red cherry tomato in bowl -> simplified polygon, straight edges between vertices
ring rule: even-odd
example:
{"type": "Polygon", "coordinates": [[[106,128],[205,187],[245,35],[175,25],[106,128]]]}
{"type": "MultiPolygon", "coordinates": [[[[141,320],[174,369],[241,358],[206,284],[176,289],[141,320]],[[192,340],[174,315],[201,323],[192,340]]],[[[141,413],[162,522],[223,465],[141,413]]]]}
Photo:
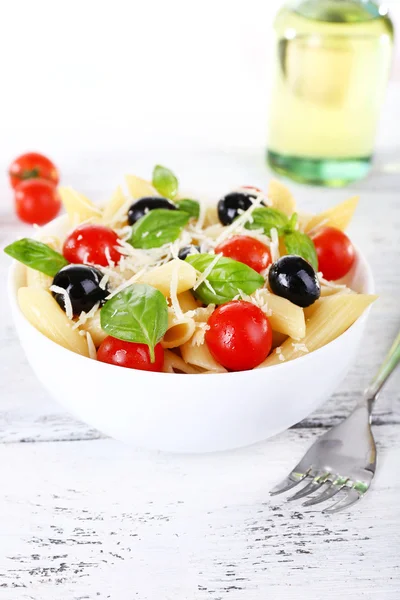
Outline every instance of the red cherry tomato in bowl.
{"type": "Polygon", "coordinates": [[[64,243],[63,248],[63,256],[71,263],[90,263],[108,267],[110,260],[117,264],[121,257],[121,253],[118,249],[118,236],[113,230],[103,225],[91,224],[85,224],[78,227],[69,234],[64,243]]]}
{"type": "Polygon", "coordinates": [[[272,344],[272,330],[268,319],[260,308],[247,301],[232,301],[218,307],[212,314],[208,321],[209,328],[206,332],[205,337],[206,344],[215,360],[228,369],[234,371],[239,371],[251,369],[263,362],[270,352],[272,344]]]}
{"type": "Polygon", "coordinates": [[[32,179],[19,183],[15,190],[15,202],[17,214],[22,221],[32,224],[44,225],[56,217],[61,207],[61,202],[54,184],[44,179],[32,179]]]}
{"type": "Polygon", "coordinates": [[[258,240],[249,236],[238,235],[227,240],[218,245],[215,249],[216,254],[221,253],[225,256],[243,263],[247,265],[259,273],[268,267],[272,261],[270,252],[268,247],[258,240]]]}
{"type": "Polygon", "coordinates": [[[9,173],[11,186],[14,188],[22,181],[28,180],[34,178],[39,178],[47,180],[57,185],[59,181],[59,174],[57,169],[53,162],[42,154],[32,152],[20,156],[13,161],[9,168],[9,173]]]}
{"type": "Polygon", "coordinates": [[[312,237],[317,253],[319,269],[322,273],[324,278],[328,280],[337,280],[343,277],[349,272],[353,265],[355,260],[355,250],[348,236],[340,230],[332,227],[323,227],[312,237]]]}
{"type": "Polygon", "coordinates": [[[164,363],[164,350],[159,342],[155,347],[155,360],[151,363],[149,347],[145,344],[129,342],[120,340],[111,336],[107,336],[103,341],[97,351],[97,360],[107,363],[127,368],[157,372],[162,372],[164,363]]]}

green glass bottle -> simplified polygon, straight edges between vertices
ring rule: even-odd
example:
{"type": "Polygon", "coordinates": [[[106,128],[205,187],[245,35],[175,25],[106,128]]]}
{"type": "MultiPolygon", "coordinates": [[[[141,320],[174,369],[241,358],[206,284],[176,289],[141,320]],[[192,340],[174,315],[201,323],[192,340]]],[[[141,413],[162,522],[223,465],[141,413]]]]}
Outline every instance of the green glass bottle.
{"type": "Polygon", "coordinates": [[[275,19],[276,45],[276,69],[270,107],[267,159],[270,167],[279,173],[301,182],[333,186],[341,186],[365,176],[370,166],[378,120],[390,70],[393,42],[393,25],[385,9],[370,0],[298,0],[287,3],[280,11],[275,19]]]}

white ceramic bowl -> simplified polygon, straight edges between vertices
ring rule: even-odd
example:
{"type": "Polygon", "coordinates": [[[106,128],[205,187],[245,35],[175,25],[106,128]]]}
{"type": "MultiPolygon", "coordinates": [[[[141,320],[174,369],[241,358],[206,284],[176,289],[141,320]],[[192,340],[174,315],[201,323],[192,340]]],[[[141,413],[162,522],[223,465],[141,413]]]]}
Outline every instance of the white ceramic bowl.
{"type": "MultiPolygon", "coordinates": [[[[356,356],[366,319],[366,313],[341,336],[321,349],[292,361],[263,369],[225,374],[184,375],[136,371],[94,361],[67,350],[51,341],[34,328],[21,313],[16,298],[17,289],[24,284],[24,271],[18,263],[13,263],[9,273],[9,296],[14,320],[21,343],[30,364],[41,382],[54,398],[79,418],[109,436],[136,446],[172,452],[205,452],[226,450],[248,445],[264,440],[286,429],[306,417],[333,393],[344,378],[356,356]]],[[[349,282],[356,291],[371,293],[374,287],[371,272],[362,254],[357,251],[357,261],[349,276],[349,282]]],[[[43,229],[46,234],[63,235],[68,227],[66,217],[59,217],[43,229]]]]}

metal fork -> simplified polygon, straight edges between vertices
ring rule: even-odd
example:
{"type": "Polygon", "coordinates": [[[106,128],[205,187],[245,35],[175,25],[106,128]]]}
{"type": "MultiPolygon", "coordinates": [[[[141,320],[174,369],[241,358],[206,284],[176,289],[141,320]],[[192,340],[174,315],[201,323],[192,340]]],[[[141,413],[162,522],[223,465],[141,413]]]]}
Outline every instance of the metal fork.
{"type": "Polygon", "coordinates": [[[321,489],[321,492],[304,502],[303,506],[312,506],[333,498],[337,494],[342,492],[340,500],[324,510],[323,513],[334,513],[349,507],[362,498],[369,488],[375,473],[377,451],[371,427],[371,414],[374,403],[380,391],[400,361],[400,333],[399,333],[376,376],[353,411],[346,420],[325,433],[315,442],[287,477],[269,493],[275,495],[291,490],[301,482],[308,484],[288,499],[290,501],[306,497],[321,489]]]}

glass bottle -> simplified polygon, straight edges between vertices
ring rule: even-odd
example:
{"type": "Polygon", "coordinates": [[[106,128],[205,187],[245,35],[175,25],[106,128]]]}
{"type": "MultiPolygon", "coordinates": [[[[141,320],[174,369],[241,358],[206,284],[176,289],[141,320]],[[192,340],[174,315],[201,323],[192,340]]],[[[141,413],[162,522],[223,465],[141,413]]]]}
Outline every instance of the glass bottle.
{"type": "Polygon", "coordinates": [[[276,70],[270,106],[267,160],[272,169],[301,182],[334,186],[340,186],[364,176],[369,170],[379,115],[390,70],[393,41],[393,26],[385,8],[369,0],[291,0],[281,9],[275,20],[276,42],[276,70]]]}

